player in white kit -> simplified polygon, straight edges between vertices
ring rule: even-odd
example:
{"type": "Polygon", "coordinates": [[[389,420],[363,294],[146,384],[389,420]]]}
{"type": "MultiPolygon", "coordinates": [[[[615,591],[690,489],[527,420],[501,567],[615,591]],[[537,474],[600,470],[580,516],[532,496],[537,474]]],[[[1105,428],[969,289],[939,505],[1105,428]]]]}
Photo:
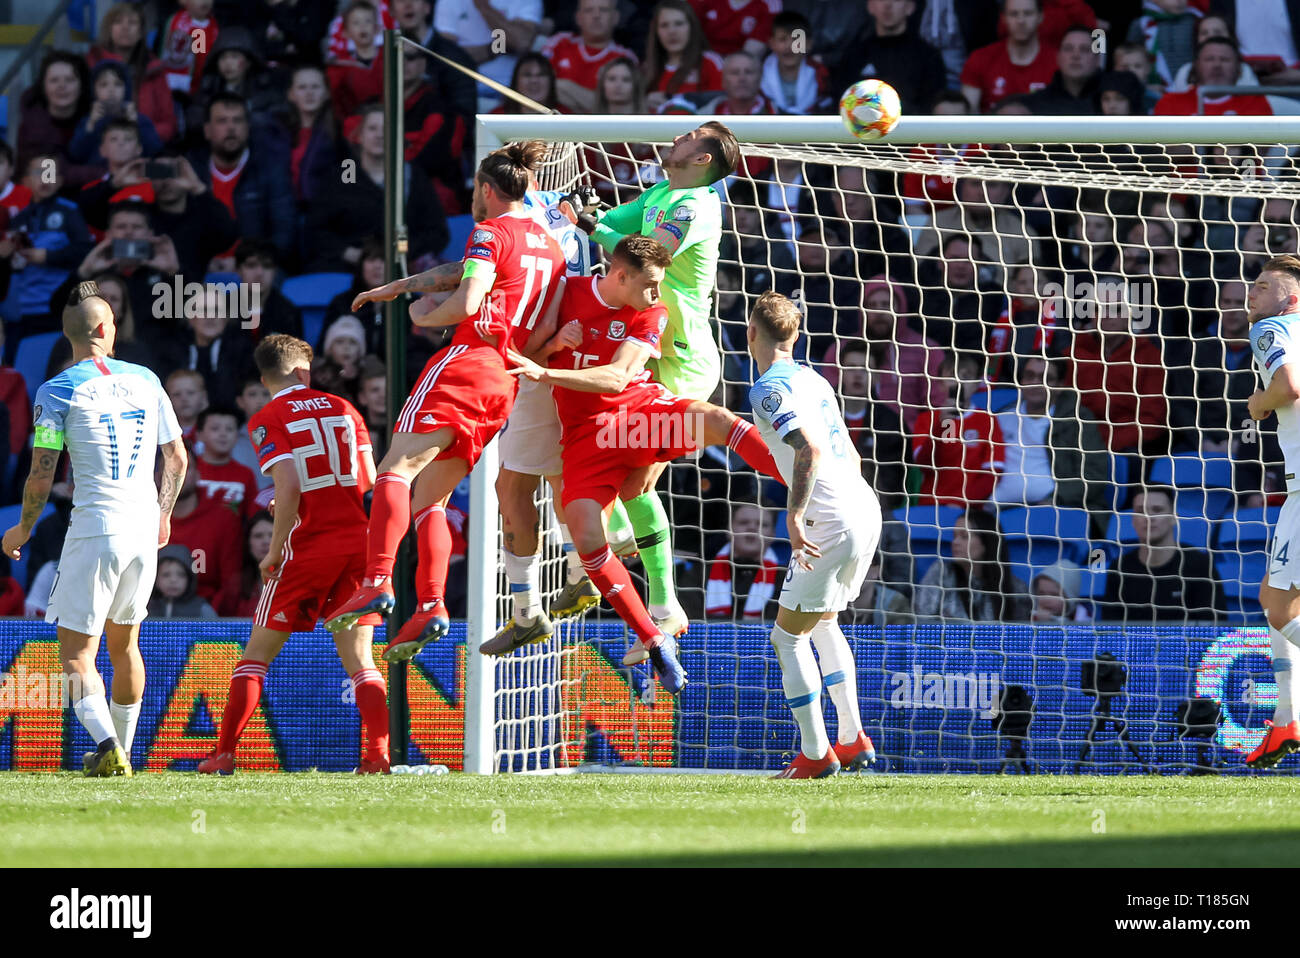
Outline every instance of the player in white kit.
{"type": "Polygon", "coordinates": [[[852,653],[838,623],[838,615],[860,592],[881,535],[882,517],[877,497],[861,475],[861,463],[842,418],[839,402],[828,382],[811,368],[795,363],[792,356],[803,319],[797,305],[778,293],[768,292],[759,297],[747,326],[748,349],[761,373],[749,392],[755,421],[788,486],[787,525],[792,554],[771,639],[781,666],[783,690],[800,730],[801,752],[777,778],[818,778],[833,775],[843,767],[860,768],[874,761],[874,749],[861,724],[856,689],[856,670],[852,653]],[[820,698],[823,679],[837,711],[838,741],[832,748],[823,721],[820,698]]]}
{"type": "Polygon", "coordinates": [[[1270,625],[1272,663],[1277,685],[1277,702],[1273,718],[1260,745],[1245,758],[1248,767],[1269,768],[1300,747],[1300,724],[1295,710],[1300,693],[1295,665],[1300,665],[1300,404],[1300,257],[1286,255],[1267,261],[1249,291],[1247,305],[1252,351],[1264,388],[1254,391],[1247,406],[1253,420],[1263,420],[1276,411],[1278,440],[1284,457],[1287,496],[1272,538],[1267,572],[1260,587],[1259,599],[1270,625]]]}
{"type": "Polygon", "coordinates": [[[132,775],[129,756],[144,685],[144,665],[138,649],[138,635],[154,585],[158,549],[169,541],[171,513],[183,481],[187,459],[180,427],[168,397],[152,370],[111,358],[116,334],[112,311],[94,283],[82,283],[75,289],[63,314],[63,330],[72,347],[73,365],[40,387],[35,397],[33,462],[25,487],[20,522],[4,533],[2,546],[6,555],[17,559],[45,505],[62,449],[67,448],[75,478],[74,505],[45,621],[56,623],[62,666],[72,688],[74,713],[98,746],[83,762],[87,776],[132,775]],[[101,633],[106,633],[113,674],[111,709],[95,664],[101,633]],[[160,446],[164,457],[161,490],[154,481],[155,452],[160,446]]]}

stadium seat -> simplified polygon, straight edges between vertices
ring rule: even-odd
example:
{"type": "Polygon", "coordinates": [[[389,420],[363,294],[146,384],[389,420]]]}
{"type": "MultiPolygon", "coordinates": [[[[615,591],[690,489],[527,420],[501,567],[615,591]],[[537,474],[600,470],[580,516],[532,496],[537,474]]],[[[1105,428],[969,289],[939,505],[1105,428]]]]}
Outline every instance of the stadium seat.
{"type": "Polygon", "coordinates": [[[1154,484],[1172,485],[1179,488],[1190,487],[1232,488],[1232,461],[1225,456],[1215,456],[1203,457],[1198,453],[1176,455],[1157,460],[1152,467],[1150,481],[1154,484]]]}
{"type": "Polygon", "coordinates": [[[1243,596],[1256,597],[1259,584],[1267,571],[1268,557],[1262,552],[1218,552],[1214,557],[1216,570],[1223,584],[1225,594],[1230,598],[1243,596]]]}
{"type": "Polygon", "coordinates": [[[446,222],[449,232],[449,241],[439,257],[448,261],[459,261],[463,257],[470,234],[474,226],[474,220],[472,214],[447,217],[446,222]]]}
{"type": "Polygon", "coordinates": [[[210,284],[216,284],[239,283],[240,279],[238,272],[208,272],[205,277],[205,283],[210,284]]]}
{"type": "Polygon", "coordinates": [[[909,549],[913,556],[915,581],[920,582],[937,557],[951,555],[952,530],[957,518],[964,514],[962,508],[951,506],[915,505],[894,510],[893,518],[904,523],[908,531],[909,549]]]}
{"type": "Polygon", "coordinates": [[[1089,550],[1089,515],[1085,510],[1043,505],[1037,505],[1021,509],[1012,509],[1002,513],[1000,520],[1000,528],[1014,556],[1024,546],[1026,561],[1037,567],[1048,565],[1062,557],[1080,564],[1086,563],[1089,550]]]}
{"type": "Polygon", "coordinates": [[[13,367],[24,377],[29,397],[33,402],[37,390],[45,380],[45,372],[51,351],[63,334],[56,332],[34,334],[24,338],[17,346],[13,367]]]}
{"type": "MultiPolygon", "coordinates": [[[[21,558],[9,560],[12,577],[26,590],[26,582],[27,566],[30,549],[25,547],[22,551],[21,558]]],[[[3,529],[7,529],[18,523],[21,518],[22,504],[0,507],[0,522],[3,529]]],[[[37,520],[37,524],[49,515],[54,512],[54,505],[47,503],[37,520]]]]}
{"type": "Polygon", "coordinates": [[[972,409],[986,409],[994,413],[1003,411],[1015,403],[1019,391],[1014,387],[999,386],[988,389],[981,390],[973,395],[970,401],[972,409]]]}
{"type": "Polygon", "coordinates": [[[326,308],[334,297],[350,288],[354,279],[351,274],[338,272],[321,272],[286,278],[281,287],[282,294],[297,306],[302,312],[304,328],[304,337],[314,348],[318,342],[326,308]],[[314,337],[310,331],[315,330],[314,337]]]}
{"type": "Polygon", "coordinates": [[[1266,508],[1242,509],[1219,520],[1216,524],[1216,537],[1215,542],[1218,549],[1225,551],[1266,551],[1272,529],[1276,526],[1280,513],[1280,506],[1266,508]]]}
{"type": "MultiPolygon", "coordinates": [[[[1213,525],[1210,520],[1200,517],[1178,516],[1175,533],[1179,542],[1185,545],[1208,550],[1213,542],[1213,525]]],[[[1133,523],[1132,513],[1124,512],[1112,516],[1107,528],[1105,550],[1112,558],[1117,556],[1124,548],[1137,543],[1138,539],[1133,523]]]]}

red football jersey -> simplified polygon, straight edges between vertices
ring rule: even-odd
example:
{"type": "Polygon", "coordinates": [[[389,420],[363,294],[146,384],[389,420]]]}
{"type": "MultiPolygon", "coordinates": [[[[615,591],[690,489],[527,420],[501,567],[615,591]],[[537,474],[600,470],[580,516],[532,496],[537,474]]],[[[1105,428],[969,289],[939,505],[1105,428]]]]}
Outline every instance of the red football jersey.
{"type": "MultiPolygon", "coordinates": [[[[722,91],[723,87],[722,83],[723,61],[719,55],[710,50],[705,50],[702,54],[699,68],[691,72],[676,89],[674,93],[684,93],[722,91]]],[[[669,84],[677,70],[677,66],[669,65],[664,68],[651,89],[652,92],[667,92],[669,84]]]]}
{"type": "Polygon", "coordinates": [[[359,477],[359,453],[371,449],[370,437],[363,418],[350,403],[339,397],[300,385],[280,391],[248,422],[249,432],[262,472],[269,475],[276,462],[294,461],[302,492],[296,524],[290,538],[292,550],[300,553],[315,547],[336,555],[351,547],[364,548],[364,530],[368,521],[363,505],[359,477]]]}
{"type": "MultiPolygon", "coordinates": [[[[1230,95],[1203,99],[1203,115],[1208,116],[1241,115],[1274,115],[1267,96],[1245,95],[1230,95]]],[[[1186,91],[1166,93],[1156,102],[1152,115],[1197,116],[1197,93],[1194,87],[1186,91]]]]}
{"type": "Polygon", "coordinates": [[[1047,86],[1056,72],[1057,49],[1040,42],[1040,49],[1035,59],[1026,65],[1017,65],[1011,61],[1005,40],[974,50],[969,56],[961,74],[960,83],[980,89],[979,110],[985,113],[991,113],[1001,101],[1009,97],[1034,92],[1047,86]]]}
{"type": "Polygon", "coordinates": [[[636,55],[630,50],[612,42],[597,50],[590,49],[582,41],[580,36],[569,32],[561,32],[554,35],[541,51],[549,59],[555,71],[557,79],[567,79],[588,90],[596,91],[599,71],[605,64],[623,56],[638,63],[636,55]]]}
{"type": "MultiPolygon", "coordinates": [[[[596,286],[599,276],[568,279],[561,301],[558,320],[560,328],[572,321],[581,323],[583,341],[577,348],[562,350],[551,357],[549,365],[555,368],[579,369],[610,364],[622,343],[631,340],[647,346],[655,358],[660,354],[660,338],[668,317],[666,308],[660,303],[639,312],[630,307],[614,308],[601,298],[596,286]]],[[[626,392],[617,394],[592,393],[556,387],[553,392],[559,419],[566,432],[596,419],[601,413],[616,410],[626,392]]],[[[650,370],[644,369],[628,386],[629,390],[650,379],[650,370]]]]}
{"type": "Polygon", "coordinates": [[[250,516],[256,511],[254,503],[258,490],[255,476],[247,467],[233,460],[223,464],[213,464],[206,461],[200,456],[197,461],[200,498],[212,499],[227,505],[241,518],[250,516]]]}
{"type": "Polygon", "coordinates": [[[467,242],[464,263],[486,264],[495,274],[493,285],[475,320],[460,323],[451,343],[478,347],[484,342],[495,345],[504,357],[507,345],[522,350],[538,321],[544,316],[555,293],[558,279],[565,276],[566,260],[558,244],[539,219],[530,212],[521,210],[477,223],[467,242]]]}
{"type": "Polygon", "coordinates": [[[922,481],[919,502],[958,505],[984,502],[991,496],[998,475],[1005,467],[1004,440],[995,416],[984,410],[968,410],[959,421],[943,420],[939,411],[925,410],[917,419],[911,444],[913,460],[921,469],[922,481]]]}
{"type": "Polygon", "coordinates": [[[712,50],[724,57],[740,50],[747,39],[755,39],[766,45],[770,37],[774,13],[779,11],[779,2],[775,11],[770,0],[748,0],[736,8],[731,0],[690,0],[712,50]]]}

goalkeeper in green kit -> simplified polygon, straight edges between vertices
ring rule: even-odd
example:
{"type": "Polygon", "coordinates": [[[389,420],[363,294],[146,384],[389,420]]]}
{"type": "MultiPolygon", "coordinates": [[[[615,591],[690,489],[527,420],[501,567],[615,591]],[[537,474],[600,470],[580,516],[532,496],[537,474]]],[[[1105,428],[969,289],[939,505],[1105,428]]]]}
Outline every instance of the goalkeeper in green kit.
{"type": "MultiPolygon", "coordinates": [[[[660,161],[667,178],[644,192],[638,199],[608,211],[598,218],[581,213],[576,220],[606,252],[611,251],[625,235],[646,235],[660,242],[673,256],[661,288],[661,299],[668,311],[668,324],[661,338],[661,356],[646,363],[656,381],[678,397],[708,401],[720,380],[722,363],[710,318],[722,230],[721,200],[711,185],[735,173],[740,157],[737,139],[725,125],[712,121],[676,138],[660,161]]],[[[673,578],[673,557],[667,515],[654,488],[667,463],[659,463],[646,473],[639,496],[622,501],[649,581],[648,609],[657,626],[672,635],[679,635],[687,629],[687,620],[676,595],[673,578]]],[[[638,641],[624,659],[624,664],[636,664],[649,656],[638,641]]],[[[619,526],[624,520],[617,505],[610,519],[610,541],[619,538],[619,526]]]]}

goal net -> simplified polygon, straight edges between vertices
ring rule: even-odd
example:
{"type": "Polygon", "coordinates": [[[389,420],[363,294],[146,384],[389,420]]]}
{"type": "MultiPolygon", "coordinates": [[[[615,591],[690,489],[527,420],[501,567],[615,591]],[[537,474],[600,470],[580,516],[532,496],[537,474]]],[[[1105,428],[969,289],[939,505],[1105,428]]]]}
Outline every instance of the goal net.
{"type": "MultiPolygon", "coordinates": [[[[1255,385],[1245,291],[1270,256],[1296,252],[1300,169],[1289,118],[906,118],[886,143],[857,144],[833,118],[724,117],[742,142],[743,169],[720,185],[725,221],[714,299],[714,332],[724,374],[713,400],[748,418],[748,389],[756,374],[746,353],[745,320],[756,297],[771,288],[796,300],[806,316],[799,356],[829,379],[886,519],[877,563],[842,624],[857,657],[859,708],[885,769],[903,771],[1186,769],[1239,759],[1258,743],[1277,696],[1257,593],[1286,483],[1273,420],[1254,424],[1246,405],[1255,385]]],[[[593,765],[749,770],[781,768],[798,746],[768,636],[788,558],[783,487],[753,473],[722,448],[671,465],[658,489],[671,518],[678,594],[692,621],[680,649],[692,683],[674,700],[641,668],[618,664],[631,638],[608,607],[557,629],[553,639],[469,674],[493,748],[478,770],[542,771],[593,765]]],[[[628,201],[661,178],[660,152],[701,117],[480,117],[479,153],[515,139],[543,138],[554,144],[542,187],[594,186],[609,206],[628,201]]],[[[501,624],[510,614],[496,556],[470,545],[488,588],[470,613],[501,624]]],[[[563,585],[563,560],[545,490],[538,490],[544,528],[544,591],[563,585]]],[[[493,459],[476,470],[471,510],[495,512],[493,459]]]]}

